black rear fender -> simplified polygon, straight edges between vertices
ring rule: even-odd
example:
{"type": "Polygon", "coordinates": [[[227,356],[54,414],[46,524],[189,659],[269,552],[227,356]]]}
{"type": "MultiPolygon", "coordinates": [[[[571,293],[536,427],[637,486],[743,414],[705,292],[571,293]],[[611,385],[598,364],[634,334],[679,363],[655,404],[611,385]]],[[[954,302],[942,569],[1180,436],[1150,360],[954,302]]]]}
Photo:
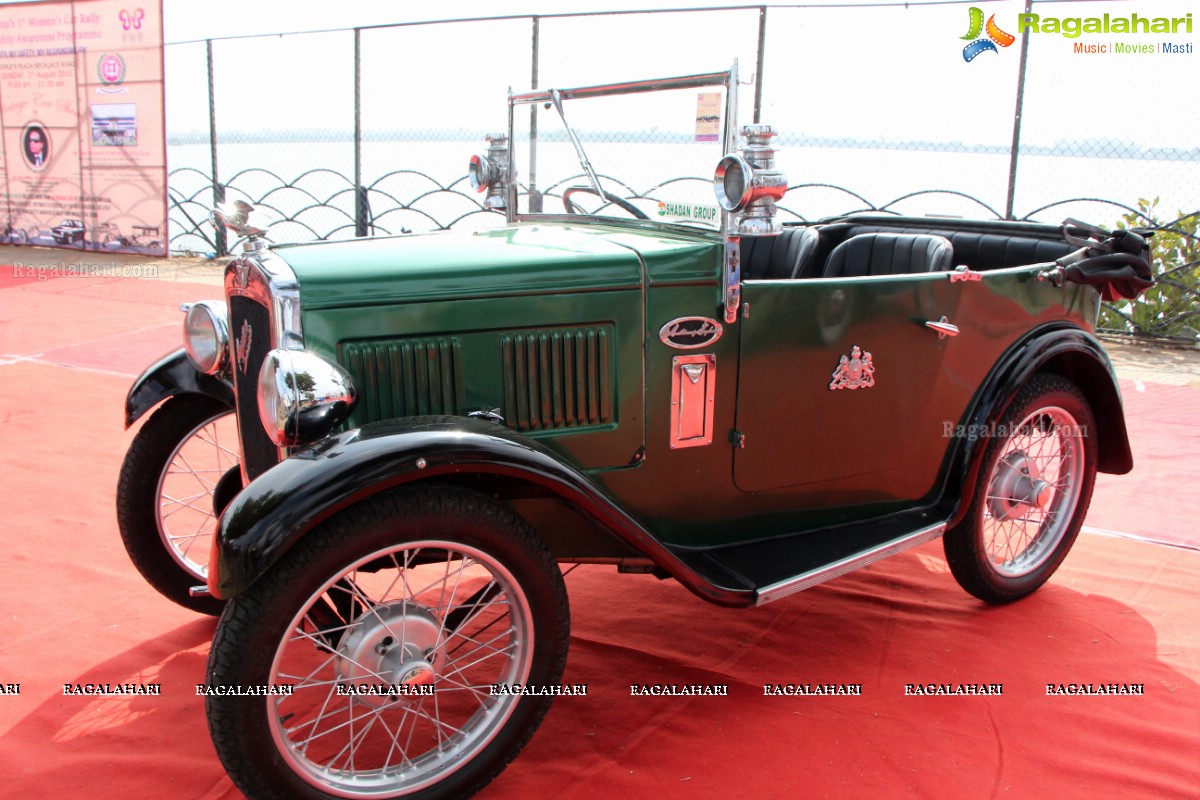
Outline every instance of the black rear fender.
{"type": "MultiPolygon", "coordinates": [[[[986,431],[998,422],[1024,384],[1037,373],[1057,374],[1069,379],[1081,389],[1092,407],[1098,430],[1085,433],[1097,437],[1099,471],[1123,475],[1132,469],[1132,457],[1117,379],[1110,360],[1099,342],[1089,332],[1073,327],[1049,326],[1035,331],[1012,347],[997,363],[979,394],[965,424],[968,431],[986,431]]],[[[950,525],[957,524],[970,503],[966,501],[976,483],[983,455],[990,440],[985,436],[960,438],[956,443],[943,498],[954,507],[946,509],[950,525]]]]}

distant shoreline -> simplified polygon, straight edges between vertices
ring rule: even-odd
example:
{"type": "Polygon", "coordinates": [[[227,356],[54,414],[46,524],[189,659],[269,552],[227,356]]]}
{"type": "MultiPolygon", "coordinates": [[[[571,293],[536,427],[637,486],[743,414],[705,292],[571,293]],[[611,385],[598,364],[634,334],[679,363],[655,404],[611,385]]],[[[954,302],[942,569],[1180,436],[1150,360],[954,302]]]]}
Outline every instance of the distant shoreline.
{"type": "MultiPolygon", "coordinates": [[[[1021,144],[1020,155],[1133,160],[1172,161],[1200,161],[1200,146],[1190,149],[1153,147],[1134,150],[1129,142],[1098,139],[1088,139],[1048,145],[1021,144]]],[[[853,149],[1008,155],[1011,149],[1009,145],[913,140],[870,140],[855,138],[806,137],[801,134],[782,135],[777,142],[781,146],[833,149],[853,149]]],[[[353,132],[339,129],[299,129],[284,131],[222,131],[219,145],[258,144],[354,142],[353,132]]],[[[420,130],[404,131],[395,130],[364,132],[363,142],[461,142],[474,144],[482,140],[482,134],[467,129],[429,131],[420,130]]],[[[582,142],[608,143],[641,137],[643,144],[685,144],[693,142],[689,135],[652,131],[579,132],[582,142]]],[[[202,130],[167,135],[167,146],[209,145],[209,134],[202,130]]],[[[541,132],[538,140],[547,143],[569,141],[565,134],[541,132]]]]}

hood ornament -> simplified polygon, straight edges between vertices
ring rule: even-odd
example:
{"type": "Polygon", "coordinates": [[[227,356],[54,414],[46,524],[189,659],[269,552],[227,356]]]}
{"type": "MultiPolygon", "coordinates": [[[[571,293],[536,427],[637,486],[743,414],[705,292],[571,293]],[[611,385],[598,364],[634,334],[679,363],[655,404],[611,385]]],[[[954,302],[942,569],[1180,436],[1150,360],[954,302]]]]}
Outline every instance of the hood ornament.
{"type": "Polygon", "coordinates": [[[262,240],[266,233],[266,229],[254,226],[249,223],[249,214],[255,210],[253,206],[241,200],[236,200],[231,203],[222,203],[217,205],[210,214],[210,222],[217,228],[223,227],[245,239],[244,246],[244,251],[248,253],[262,250],[265,246],[262,240]]]}

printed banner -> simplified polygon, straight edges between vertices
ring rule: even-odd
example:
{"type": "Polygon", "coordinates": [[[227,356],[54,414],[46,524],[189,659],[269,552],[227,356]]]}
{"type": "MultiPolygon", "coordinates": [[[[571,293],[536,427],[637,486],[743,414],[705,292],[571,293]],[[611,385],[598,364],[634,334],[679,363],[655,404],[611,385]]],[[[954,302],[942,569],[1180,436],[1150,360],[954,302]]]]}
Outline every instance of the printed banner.
{"type": "Polygon", "coordinates": [[[695,141],[700,142],[715,142],[721,140],[721,116],[723,101],[723,94],[718,93],[699,93],[697,103],[695,141]]]}
{"type": "Polygon", "coordinates": [[[167,210],[161,1],[90,0],[0,5],[0,129],[4,138],[0,154],[0,177],[7,194],[0,242],[94,250],[166,255],[167,210]]]}

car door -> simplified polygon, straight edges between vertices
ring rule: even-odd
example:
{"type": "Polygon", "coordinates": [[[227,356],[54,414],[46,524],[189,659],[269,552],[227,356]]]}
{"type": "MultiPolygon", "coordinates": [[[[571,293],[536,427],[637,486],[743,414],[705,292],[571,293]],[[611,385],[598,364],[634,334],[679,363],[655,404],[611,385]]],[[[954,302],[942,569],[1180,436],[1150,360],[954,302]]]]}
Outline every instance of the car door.
{"type": "Polygon", "coordinates": [[[744,314],[740,326],[740,364],[736,421],[738,446],[734,458],[734,483],[745,493],[791,489],[804,496],[799,506],[814,509],[855,503],[917,500],[931,489],[950,440],[943,421],[959,419],[975,387],[956,382],[942,367],[953,337],[926,324],[953,323],[962,287],[944,273],[833,279],[747,281],[743,287],[744,314]]]}

